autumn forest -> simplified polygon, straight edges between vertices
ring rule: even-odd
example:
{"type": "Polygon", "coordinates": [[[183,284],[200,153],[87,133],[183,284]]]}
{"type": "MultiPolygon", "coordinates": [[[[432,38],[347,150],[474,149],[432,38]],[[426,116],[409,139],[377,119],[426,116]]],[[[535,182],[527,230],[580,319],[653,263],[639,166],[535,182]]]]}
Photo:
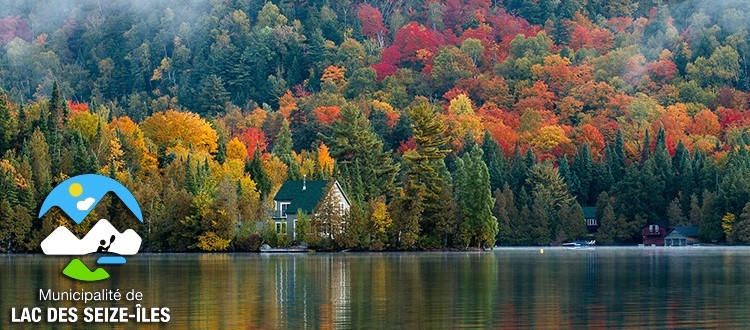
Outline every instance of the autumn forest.
{"type": "Polygon", "coordinates": [[[40,240],[62,223],[81,236],[99,218],[107,218],[121,230],[132,227],[144,237],[143,251],[254,251],[262,244],[289,246],[304,242],[319,250],[417,250],[486,248],[496,245],[545,246],[585,239],[606,245],[640,244],[640,227],[653,222],[667,226],[700,226],[700,239],[707,243],[750,244],[750,5],[744,1],[607,0],[371,0],[288,0],[267,2],[254,0],[122,1],[69,0],[50,5],[39,2],[4,1],[0,14],[0,252],[37,252],[40,240]],[[100,202],[82,225],[75,225],[58,210],[37,218],[40,204],[55,185],[72,176],[94,172],[117,179],[134,192],[145,217],[139,224],[113,194],[100,202]],[[270,215],[275,194],[286,180],[338,180],[353,204],[348,214],[321,211],[302,217],[296,242],[277,232],[270,215]],[[582,207],[594,207],[600,227],[596,233],[588,233],[582,207]],[[341,231],[335,238],[320,236],[320,228],[333,225],[341,231]]]}

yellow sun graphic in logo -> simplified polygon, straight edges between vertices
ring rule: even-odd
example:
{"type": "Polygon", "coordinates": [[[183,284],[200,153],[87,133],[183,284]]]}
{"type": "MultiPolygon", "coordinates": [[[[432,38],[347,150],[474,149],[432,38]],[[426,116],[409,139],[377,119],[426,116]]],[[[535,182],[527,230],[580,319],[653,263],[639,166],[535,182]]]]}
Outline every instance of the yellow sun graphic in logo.
{"type": "Polygon", "coordinates": [[[83,188],[81,184],[77,183],[74,183],[70,185],[69,190],[70,195],[74,197],[77,197],[81,195],[83,191],[83,188]]]}

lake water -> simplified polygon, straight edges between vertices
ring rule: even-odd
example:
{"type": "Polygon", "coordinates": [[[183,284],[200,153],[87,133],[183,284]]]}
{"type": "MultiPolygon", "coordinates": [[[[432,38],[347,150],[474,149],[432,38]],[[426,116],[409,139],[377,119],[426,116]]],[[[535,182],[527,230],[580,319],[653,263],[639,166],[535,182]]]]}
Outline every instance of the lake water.
{"type": "MultiPolygon", "coordinates": [[[[0,328],[7,328],[12,307],[70,305],[60,302],[49,304],[38,302],[39,289],[66,290],[134,289],[144,293],[143,305],[171,308],[169,328],[261,328],[265,329],[334,328],[498,328],[502,327],[567,328],[589,327],[594,328],[749,328],[750,322],[750,248],[689,247],[685,248],[596,248],[590,249],[544,248],[504,249],[483,253],[389,253],[237,254],[141,254],[128,258],[128,265],[107,267],[113,278],[99,283],[80,283],[65,278],[59,273],[70,259],[41,256],[0,256],[0,328]]],[[[87,306],[111,306],[107,303],[91,303],[87,306]]],[[[114,306],[133,307],[128,303],[119,303],[114,306]]]]}

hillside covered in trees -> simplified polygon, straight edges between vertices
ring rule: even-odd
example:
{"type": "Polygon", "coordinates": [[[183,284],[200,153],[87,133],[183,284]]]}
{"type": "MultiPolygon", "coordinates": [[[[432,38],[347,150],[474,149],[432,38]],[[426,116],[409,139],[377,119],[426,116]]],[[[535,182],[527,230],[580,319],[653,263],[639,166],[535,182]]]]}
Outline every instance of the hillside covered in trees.
{"type": "Polygon", "coordinates": [[[314,0],[118,1],[70,0],[51,5],[40,2],[6,1],[0,10],[0,216],[0,251],[36,251],[41,239],[60,224],[72,224],[58,211],[37,219],[39,206],[52,187],[70,176],[97,172],[117,179],[133,191],[144,212],[145,224],[136,223],[117,199],[104,199],[82,225],[69,227],[82,234],[94,219],[109,218],[119,229],[134,228],[144,237],[144,249],[151,251],[240,251],[256,249],[259,244],[292,245],[269,224],[273,195],[287,179],[338,179],[353,202],[351,212],[343,217],[312,216],[304,227],[309,235],[333,221],[344,232],[334,240],[314,240],[317,248],[362,250],[463,248],[499,245],[550,245],[587,237],[581,206],[595,206],[601,227],[594,237],[599,244],[634,244],[640,241],[640,227],[648,223],[701,226],[701,239],[707,242],[750,243],[750,93],[750,5],[745,1],[599,0],[541,0],[355,1],[314,0]]]}

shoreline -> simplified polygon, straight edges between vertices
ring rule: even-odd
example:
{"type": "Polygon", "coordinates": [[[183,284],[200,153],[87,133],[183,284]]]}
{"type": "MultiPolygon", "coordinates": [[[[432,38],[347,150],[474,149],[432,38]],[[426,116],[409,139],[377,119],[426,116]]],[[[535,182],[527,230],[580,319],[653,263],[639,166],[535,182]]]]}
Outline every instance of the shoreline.
{"type": "MultiPolygon", "coordinates": [[[[616,249],[647,249],[651,250],[658,249],[671,250],[724,249],[745,249],[750,248],[750,245],[720,245],[662,246],[625,245],[609,246],[587,246],[577,247],[555,246],[497,246],[492,249],[485,250],[475,249],[460,250],[454,249],[428,250],[393,250],[373,251],[357,250],[335,251],[316,251],[312,250],[304,252],[232,251],[215,252],[203,251],[189,251],[179,252],[175,251],[159,252],[140,252],[136,255],[166,255],[171,254],[184,255],[199,254],[203,255],[210,254],[216,255],[227,254],[268,254],[266,255],[281,254],[285,255],[294,254],[304,255],[309,254],[362,254],[366,253],[375,254],[410,253],[420,254],[441,253],[475,253],[477,254],[491,252],[521,250],[526,251],[549,250],[594,250],[599,249],[603,250],[616,249]]],[[[0,256],[33,256],[38,255],[47,256],[41,252],[23,253],[11,252],[13,253],[2,253],[0,256]]],[[[72,256],[59,256],[55,255],[49,257],[74,257],[72,256]]],[[[94,254],[91,254],[76,257],[86,257],[94,254]]]]}

